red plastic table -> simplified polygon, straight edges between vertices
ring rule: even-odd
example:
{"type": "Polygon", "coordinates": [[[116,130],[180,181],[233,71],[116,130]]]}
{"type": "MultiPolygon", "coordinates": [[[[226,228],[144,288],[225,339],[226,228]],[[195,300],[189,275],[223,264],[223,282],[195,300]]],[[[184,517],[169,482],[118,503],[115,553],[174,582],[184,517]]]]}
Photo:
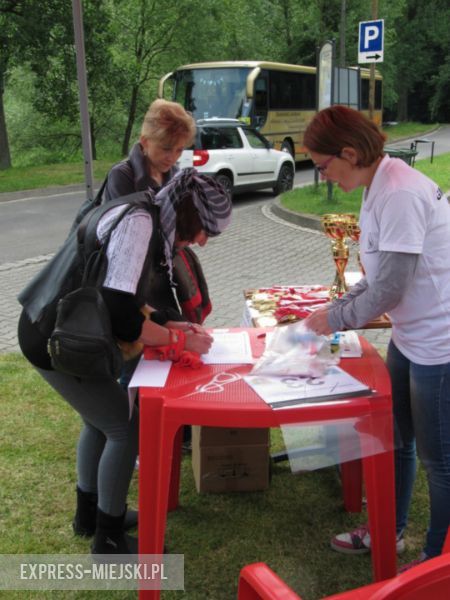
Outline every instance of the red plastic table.
{"type": "MultiPolygon", "coordinates": [[[[388,450],[342,464],[344,504],[348,510],[359,510],[361,505],[362,470],[364,477],[371,537],[373,574],[376,581],[394,576],[396,572],[395,505],[392,414],[390,380],[384,362],[373,347],[361,337],[363,357],[341,360],[342,368],[375,390],[374,394],[332,403],[319,403],[273,410],[239,377],[250,372],[251,365],[205,365],[197,371],[173,364],[165,388],[140,388],[139,541],[139,554],[161,554],[163,550],[167,512],[177,507],[180,475],[182,425],[186,424],[219,427],[278,427],[282,424],[309,423],[335,423],[343,419],[358,418],[358,431],[382,441],[388,450]]],[[[251,328],[246,330],[250,336],[253,354],[256,358],[263,352],[265,343],[260,330],[251,328]]],[[[139,597],[157,599],[160,595],[159,590],[140,590],[139,597]]]]}

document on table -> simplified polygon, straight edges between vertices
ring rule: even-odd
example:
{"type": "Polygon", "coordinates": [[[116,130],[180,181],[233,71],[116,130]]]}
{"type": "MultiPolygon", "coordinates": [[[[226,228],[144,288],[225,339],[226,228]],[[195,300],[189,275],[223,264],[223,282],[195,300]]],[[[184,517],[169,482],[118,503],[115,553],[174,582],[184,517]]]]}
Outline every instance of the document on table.
{"type": "Polygon", "coordinates": [[[357,396],[370,395],[373,390],[338,367],[331,367],[324,376],[315,378],[294,376],[268,376],[248,375],[243,377],[246,382],[268,405],[275,409],[318,402],[331,402],[345,400],[357,396]]]}
{"type": "Polygon", "coordinates": [[[252,354],[250,340],[247,331],[233,332],[222,330],[213,330],[211,333],[214,339],[212,346],[208,353],[201,356],[202,361],[206,364],[253,364],[255,361],[252,354]]]}
{"type": "Polygon", "coordinates": [[[128,394],[130,410],[130,418],[131,416],[133,407],[137,391],[139,387],[164,387],[166,383],[172,363],[171,361],[145,360],[142,356],[137,366],[129,383],[128,390],[128,394]]]}

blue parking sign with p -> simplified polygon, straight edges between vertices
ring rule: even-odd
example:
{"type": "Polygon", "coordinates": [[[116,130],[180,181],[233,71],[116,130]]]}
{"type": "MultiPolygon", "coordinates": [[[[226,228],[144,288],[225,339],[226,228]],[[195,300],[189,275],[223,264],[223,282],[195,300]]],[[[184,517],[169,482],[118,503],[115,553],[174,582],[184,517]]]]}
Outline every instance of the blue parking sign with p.
{"type": "Polygon", "coordinates": [[[384,44],[384,20],[378,20],[359,22],[359,35],[358,58],[359,63],[383,62],[384,44]]]}

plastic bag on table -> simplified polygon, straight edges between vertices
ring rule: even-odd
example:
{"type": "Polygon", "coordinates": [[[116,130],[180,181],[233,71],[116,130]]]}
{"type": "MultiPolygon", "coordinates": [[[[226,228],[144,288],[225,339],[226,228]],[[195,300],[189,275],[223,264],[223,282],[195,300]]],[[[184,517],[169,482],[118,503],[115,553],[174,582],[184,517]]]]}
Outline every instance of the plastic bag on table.
{"type": "Polygon", "coordinates": [[[251,375],[274,375],[279,376],[292,375],[310,377],[321,377],[330,366],[338,364],[340,356],[331,350],[329,339],[325,336],[318,336],[308,329],[303,322],[297,322],[286,326],[281,326],[276,328],[262,356],[256,363],[251,371],[251,375]]]}

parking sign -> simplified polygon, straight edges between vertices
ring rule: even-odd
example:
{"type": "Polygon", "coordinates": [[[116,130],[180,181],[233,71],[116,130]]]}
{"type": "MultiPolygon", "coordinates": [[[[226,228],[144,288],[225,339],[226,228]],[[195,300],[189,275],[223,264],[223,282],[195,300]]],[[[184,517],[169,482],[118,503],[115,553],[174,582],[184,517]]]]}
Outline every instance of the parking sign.
{"type": "Polygon", "coordinates": [[[358,63],[376,63],[383,62],[384,46],[384,20],[377,20],[361,22],[359,24],[358,63]]]}

